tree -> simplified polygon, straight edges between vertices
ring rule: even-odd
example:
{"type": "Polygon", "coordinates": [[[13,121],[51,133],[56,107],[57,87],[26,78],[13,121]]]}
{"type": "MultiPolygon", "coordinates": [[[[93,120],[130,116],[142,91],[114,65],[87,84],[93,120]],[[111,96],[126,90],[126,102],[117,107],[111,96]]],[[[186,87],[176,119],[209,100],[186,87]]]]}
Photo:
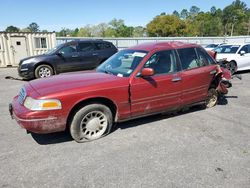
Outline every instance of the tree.
{"type": "Polygon", "coordinates": [[[247,14],[247,7],[245,3],[240,1],[241,0],[237,0],[232,3],[232,4],[228,6],[223,9],[222,20],[224,27],[224,32],[227,36],[228,34],[232,35],[235,33],[237,34],[242,32],[242,24],[245,20],[246,22],[247,14]],[[235,31],[234,29],[236,29],[236,33],[235,31]]]}
{"type": "Polygon", "coordinates": [[[138,27],[134,27],[133,32],[133,37],[144,37],[146,34],[146,28],[145,28],[141,26],[136,26],[138,27]]]}
{"type": "Polygon", "coordinates": [[[18,32],[21,30],[19,28],[12,25],[10,26],[9,26],[4,30],[7,32],[18,32]]]}
{"type": "Polygon", "coordinates": [[[191,18],[193,18],[198,15],[198,14],[200,10],[201,9],[196,6],[192,6],[190,9],[189,15],[190,13],[191,18]]]}
{"type": "Polygon", "coordinates": [[[189,13],[187,9],[183,9],[180,14],[180,18],[185,20],[189,15],[189,13]]]}
{"type": "Polygon", "coordinates": [[[86,25],[85,27],[81,28],[80,29],[77,35],[79,37],[92,37],[92,29],[90,25],[86,25]]]}
{"type": "Polygon", "coordinates": [[[179,12],[175,10],[173,13],[173,15],[178,16],[176,17],[180,17],[180,16],[179,12]]]}
{"type": "Polygon", "coordinates": [[[216,7],[214,5],[212,8],[211,6],[210,13],[213,15],[217,14],[216,13],[216,7]]]}
{"type": "Polygon", "coordinates": [[[28,29],[32,32],[39,32],[39,27],[37,23],[34,22],[32,23],[28,26],[28,29]]]}
{"type": "Polygon", "coordinates": [[[114,19],[110,21],[109,24],[112,29],[115,29],[113,30],[117,33],[115,33],[115,37],[131,37],[133,32],[133,27],[129,27],[124,24],[124,20],[120,19],[119,20],[115,19],[114,19]]]}
{"type": "Polygon", "coordinates": [[[158,37],[178,36],[182,36],[184,35],[185,25],[184,21],[174,15],[161,15],[156,17],[148,24],[147,25],[147,31],[149,35],[149,36],[158,37]]]}

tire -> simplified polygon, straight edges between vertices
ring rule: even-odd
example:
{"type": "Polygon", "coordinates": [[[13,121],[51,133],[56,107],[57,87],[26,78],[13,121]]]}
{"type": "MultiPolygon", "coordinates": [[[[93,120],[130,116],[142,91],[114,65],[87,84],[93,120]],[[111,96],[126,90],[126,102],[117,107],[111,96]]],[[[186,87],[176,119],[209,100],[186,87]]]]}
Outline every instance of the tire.
{"type": "Polygon", "coordinates": [[[230,61],[228,65],[228,69],[229,69],[232,75],[236,72],[237,72],[237,65],[235,61],[230,61]]]}
{"type": "Polygon", "coordinates": [[[210,108],[215,106],[217,104],[219,95],[216,89],[214,88],[210,88],[208,91],[207,100],[206,98],[205,106],[206,108],[210,108]]]}
{"type": "Polygon", "coordinates": [[[95,140],[100,138],[110,133],[112,127],[113,121],[113,116],[111,111],[107,106],[100,104],[90,104],[83,107],[75,113],[70,124],[70,133],[72,137],[76,142],[80,143],[95,140]]]}
{"type": "Polygon", "coordinates": [[[35,69],[35,77],[38,78],[43,78],[52,76],[54,73],[52,67],[48,65],[44,64],[40,65],[35,69]]]}

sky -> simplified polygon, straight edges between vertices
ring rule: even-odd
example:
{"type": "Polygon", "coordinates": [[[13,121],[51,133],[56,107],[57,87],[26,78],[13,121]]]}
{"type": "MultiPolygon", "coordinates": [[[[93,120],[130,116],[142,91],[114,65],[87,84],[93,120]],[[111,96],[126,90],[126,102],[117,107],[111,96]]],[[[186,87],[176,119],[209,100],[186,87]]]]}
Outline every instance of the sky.
{"type": "MultiPolygon", "coordinates": [[[[183,9],[190,9],[190,7],[194,5],[198,7],[203,11],[209,11],[212,6],[223,9],[226,6],[230,5],[234,0],[70,0],[43,0],[39,1],[25,0],[0,0],[0,31],[5,30],[7,26],[12,25],[21,28],[27,27],[30,23],[35,22],[40,26],[40,30],[57,31],[61,30],[63,28],[68,28],[73,29],[77,27],[79,28],[88,24],[93,25],[101,23],[107,23],[115,18],[124,20],[125,24],[129,26],[145,26],[156,16],[163,12],[170,15],[175,9],[179,12],[183,9]]],[[[247,5],[250,8],[250,3],[243,0],[247,5]]]]}

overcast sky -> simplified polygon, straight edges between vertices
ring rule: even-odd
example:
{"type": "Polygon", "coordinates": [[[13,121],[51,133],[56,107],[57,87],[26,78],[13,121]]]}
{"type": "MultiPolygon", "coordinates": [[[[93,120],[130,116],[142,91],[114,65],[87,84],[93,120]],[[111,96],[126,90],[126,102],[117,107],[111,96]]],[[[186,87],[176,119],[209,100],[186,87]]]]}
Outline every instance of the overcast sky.
{"type": "MultiPolygon", "coordinates": [[[[22,28],[27,27],[30,23],[35,22],[39,25],[41,30],[46,29],[50,31],[57,31],[63,28],[74,28],[83,26],[88,24],[93,25],[105,22],[107,23],[114,18],[123,19],[126,25],[133,26],[139,25],[144,26],[156,16],[163,12],[171,14],[175,10],[180,11],[183,9],[188,9],[193,5],[197,6],[203,11],[209,11],[212,6],[222,9],[233,2],[233,0],[70,0],[44,0],[40,1],[22,0],[0,0],[0,31],[5,30],[7,26],[12,25],[22,28]]],[[[245,1],[248,7],[250,3],[245,1]]]]}

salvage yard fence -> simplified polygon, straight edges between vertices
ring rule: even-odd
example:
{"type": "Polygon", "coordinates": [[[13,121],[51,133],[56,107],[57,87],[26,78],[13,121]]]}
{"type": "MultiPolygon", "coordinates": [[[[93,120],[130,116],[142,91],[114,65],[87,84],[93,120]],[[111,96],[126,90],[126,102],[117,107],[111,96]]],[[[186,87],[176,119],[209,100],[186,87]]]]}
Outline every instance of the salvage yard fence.
{"type": "Polygon", "coordinates": [[[118,49],[122,49],[142,43],[148,42],[167,41],[179,41],[193,43],[199,44],[203,46],[210,44],[233,43],[250,43],[250,36],[236,36],[234,37],[153,37],[133,38],[100,38],[92,37],[94,38],[80,37],[58,37],[56,38],[57,42],[57,44],[59,44],[75,40],[98,39],[109,41],[113,43],[118,49]]]}

